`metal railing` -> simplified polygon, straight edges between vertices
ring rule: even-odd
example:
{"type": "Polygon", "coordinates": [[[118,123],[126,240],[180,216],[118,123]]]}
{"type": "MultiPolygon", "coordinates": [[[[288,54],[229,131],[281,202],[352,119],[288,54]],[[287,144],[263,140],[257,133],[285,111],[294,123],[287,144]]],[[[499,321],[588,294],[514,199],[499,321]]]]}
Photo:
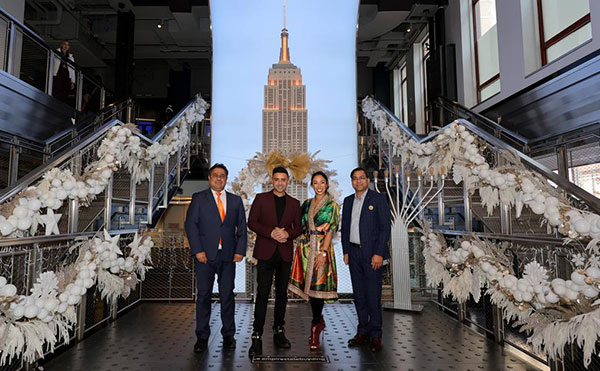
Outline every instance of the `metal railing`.
{"type": "MultiPolygon", "coordinates": [[[[0,274],[17,287],[19,293],[28,293],[40,272],[51,270],[55,271],[75,261],[79,251],[72,251],[71,246],[78,241],[92,237],[99,229],[106,228],[112,234],[122,234],[121,245],[123,251],[137,230],[151,226],[168,205],[169,199],[179,187],[191,163],[190,157],[194,149],[190,143],[197,141],[202,142],[203,138],[195,138],[194,124],[189,130],[191,134],[187,145],[166,160],[164,164],[152,167],[151,174],[162,173],[158,186],[154,188],[155,178],[136,185],[130,174],[123,170],[114,173],[105,191],[88,207],[80,207],[76,201],[70,201],[56,212],[67,217],[59,223],[61,234],[50,236],[36,236],[0,240],[0,274]],[[128,185],[122,189],[123,183],[128,185]]],[[[114,115],[111,120],[78,141],[73,141],[69,147],[43,165],[28,174],[0,195],[0,203],[6,202],[20,191],[39,181],[46,172],[54,167],[71,169],[76,176],[90,163],[97,159],[97,148],[112,126],[123,124],[114,115]]],[[[158,233],[151,233],[156,244],[152,251],[152,258],[159,268],[154,275],[150,273],[147,297],[157,290],[151,288],[157,284],[156,279],[165,268],[165,253],[171,252],[179,263],[168,272],[169,277],[175,277],[166,297],[189,300],[193,298],[195,283],[188,250],[181,248],[185,243],[185,235],[169,236],[158,233]],[[173,239],[180,241],[182,246],[174,246],[173,239]],[[178,283],[177,279],[184,280],[186,284],[178,283]]],[[[78,306],[78,326],[71,332],[71,339],[81,339],[86,333],[111,320],[109,307],[100,297],[96,287],[92,287],[78,306]]],[[[151,139],[139,134],[142,144],[148,146],[164,137],[166,133],[187,110],[191,108],[195,98],[159,132],[151,139]]],[[[142,282],[126,299],[119,299],[117,314],[142,300],[142,282]]],[[[16,370],[28,367],[17,360],[7,368],[16,370]]]]}
{"type": "Polygon", "coordinates": [[[54,72],[58,63],[65,63],[68,69],[73,70],[75,77],[73,94],[66,102],[78,111],[87,111],[91,105],[95,105],[99,110],[105,106],[107,90],[100,81],[86,73],[74,62],[61,56],[56,49],[49,46],[44,39],[0,7],[0,35],[6,35],[6,44],[0,46],[0,69],[12,75],[49,95],[53,95],[54,72]]]}
{"type": "Polygon", "coordinates": [[[95,115],[88,117],[43,141],[37,141],[29,139],[10,133],[0,131],[0,148],[4,148],[5,152],[0,152],[0,156],[7,158],[8,162],[6,175],[0,174],[0,184],[2,188],[13,186],[27,174],[44,165],[60,154],[84,139],[92,135],[104,125],[109,122],[117,119],[130,124],[135,120],[134,114],[136,110],[136,104],[130,99],[107,106],[95,115]]]}
{"type": "MultiPolygon", "coordinates": [[[[520,273],[526,263],[536,260],[549,270],[553,278],[567,279],[574,270],[569,260],[570,252],[581,247],[574,244],[565,246],[563,238],[545,226],[540,226],[541,216],[524,207],[518,220],[509,206],[501,202],[490,216],[482,206],[478,189],[472,194],[462,184],[457,187],[445,187],[439,194],[438,198],[424,213],[423,218],[431,220],[433,228],[451,240],[463,236],[475,234],[479,237],[505,243],[516,271],[520,273]],[[450,213],[455,216],[452,227],[449,222],[450,213]]],[[[600,213],[600,200],[520,150],[529,150],[530,143],[524,138],[504,128],[484,117],[473,113],[460,106],[453,106],[446,100],[440,100],[440,107],[454,119],[484,141],[486,145],[484,156],[492,168],[518,161],[556,187],[557,191],[562,192],[573,206],[600,213]],[[472,118],[473,122],[462,117],[472,118]]],[[[499,309],[490,303],[484,294],[479,304],[469,300],[465,305],[439,295],[436,302],[460,321],[469,324],[494,337],[497,342],[510,344],[530,356],[542,362],[546,362],[543,355],[535,354],[523,335],[509,323],[505,323],[499,309]]],[[[363,118],[359,118],[363,135],[361,150],[370,152],[361,154],[361,158],[376,160],[380,170],[386,170],[389,177],[397,171],[403,159],[395,155],[374,127],[369,128],[364,125],[372,125],[363,118]]],[[[411,253],[411,275],[414,291],[424,292],[421,285],[423,270],[422,244],[417,238],[413,247],[417,251],[411,253]]],[[[421,138],[416,135],[384,106],[376,101],[377,106],[386,113],[388,121],[395,123],[407,137],[421,143],[434,139],[445,127],[421,138]]],[[[429,185],[429,180],[419,180],[415,172],[402,168],[402,184],[400,189],[415,189],[417,181],[429,185]]],[[[451,169],[447,169],[446,184],[453,183],[451,169]]],[[[433,195],[440,185],[433,184],[433,195]]]]}

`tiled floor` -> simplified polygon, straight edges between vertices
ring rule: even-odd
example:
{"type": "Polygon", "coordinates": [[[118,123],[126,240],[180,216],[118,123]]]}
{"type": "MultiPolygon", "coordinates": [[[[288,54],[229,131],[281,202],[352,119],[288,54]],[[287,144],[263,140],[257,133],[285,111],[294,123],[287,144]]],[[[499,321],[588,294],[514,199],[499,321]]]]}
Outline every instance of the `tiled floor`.
{"type": "Polygon", "coordinates": [[[311,319],[309,304],[290,302],[287,313],[286,333],[292,344],[292,348],[288,350],[275,350],[269,331],[272,318],[272,304],[269,308],[263,346],[265,355],[298,356],[324,355],[328,363],[251,363],[247,355],[250,341],[253,305],[244,303],[236,303],[237,348],[231,351],[223,350],[220,329],[219,305],[214,303],[211,321],[212,334],[209,340],[209,349],[205,354],[197,355],[192,351],[194,340],[194,304],[166,304],[146,303],[137,307],[113,323],[82,341],[44,365],[44,370],[138,370],[142,371],[155,370],[244,370],[248,369],[271,370],[458,370],[537,370],[507,352],[500,346],[468,329],[444,314],[433,305],[427,305],[421,314],[384,312],[384,350],[374,355],[367,349],[348,349],[345,342],[356,332],[356,318],[353,304],[336,304],[326,305],[324,315],[327,325],[321,352],[311,353],[308,347],[309,324],[311,319]]]}

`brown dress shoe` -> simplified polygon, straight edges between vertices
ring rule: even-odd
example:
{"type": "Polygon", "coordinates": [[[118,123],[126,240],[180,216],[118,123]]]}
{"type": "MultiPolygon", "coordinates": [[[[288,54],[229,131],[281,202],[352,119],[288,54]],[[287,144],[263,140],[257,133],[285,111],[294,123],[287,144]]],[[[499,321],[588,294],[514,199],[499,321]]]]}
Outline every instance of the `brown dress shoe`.
{"type": "Polygon", "coordinates": [[[372,338],[370,344],[370,348],[371,352],[378,352],[382,350],[383,346],[381,337],[377,338],[372,338]]]}
{"type": "Polygon", "coordinates": [[[357,334],[355,336],[348,341],[348,347],[355,347],[369,344],[371,338],[367,335],[363,335],[357,334]]]}

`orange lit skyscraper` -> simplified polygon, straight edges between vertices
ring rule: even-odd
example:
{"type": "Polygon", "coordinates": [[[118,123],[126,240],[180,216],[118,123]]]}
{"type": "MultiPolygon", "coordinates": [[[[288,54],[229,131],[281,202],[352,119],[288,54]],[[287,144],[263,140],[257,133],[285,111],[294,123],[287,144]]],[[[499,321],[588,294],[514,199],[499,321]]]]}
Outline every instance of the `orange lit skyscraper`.
{"type": "MultiPolygon", "coordinates": [[[[281,46],[279,62],[269,69],[268,83],[264,88],[264,106],[262,119],[263,125],[263,137],[262,152],[267,153],[276,150],[287,156],[297,152],[307,152],[307,121],[306,98],[306,87],[302,83],[301,70],[290,62],[290,57],[288,43],[288,31],[285,27],[285,13],[284,16],[284,27],[281,33],[281,46]]],[[[288,193],[302,202],[307,196],[307,184],[295,181],[288,186],[288,193]]]]}

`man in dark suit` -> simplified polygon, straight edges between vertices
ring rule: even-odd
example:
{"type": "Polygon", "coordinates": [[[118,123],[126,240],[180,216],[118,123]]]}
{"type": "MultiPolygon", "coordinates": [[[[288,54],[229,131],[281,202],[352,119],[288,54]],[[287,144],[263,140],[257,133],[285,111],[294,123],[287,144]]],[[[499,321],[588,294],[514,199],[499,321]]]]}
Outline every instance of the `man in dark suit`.
{"type": "Polygon", "coordinates": [[[352,184],[356,194],[345,197],[343,206],[341,234],[345,265],[349,265],[355,305],[359,323],[357,333],[348,343],[349,347],[369,344],[371,351],[376,352],[382,349],[382,323],[381,302],[382,282],[381,267],[384,259],[389,259],[388,243],[391,230],[391,223],[389,206],[384,195],[378,193],[368,189],[369,179],[364,168],[356,168],[351,173],[352,184]]]}
{"type": "Polygon", "coordinates": [[[279,166],[273,170],[272,177],[273,191],[258,194],[252,204],[248,219],[248,227],[257,234],[253,256],[258,260],[257,271],[257,293],[255,305],[252,345],[249,350],[249,357],[262,354],[262,334],[265,321],[268,298],[275,273],[275,300],[273,334],[274,345],[279,348],[290,348],[291,344],[285,335],[284,329],[287,298],[287,290],[290,274],[293,255],[293,240],[302,233],[300,205],[298,200],[286,194],[286,189],[289,182],[289,175],[285,168],[279,166]]]}
{"type": "Polygon", "coordinates": [[[194,259],[197,283],[196,322],[196,331],[197,341],[194,347],[194,351],[200,353],[206,350],[210,333],[211,298],[215,275],[219,276],[218,280],[221,309],[223,347],[227,349],[235,349],[234,296],[235,263],[241,262],[245,254],[247,243],[247,235],[245,211],[241,198],[224,190],[227,181],[228,171],[223,164],[215,164],[209,170],[209,189],[194,194],[186,216],[185,227],[191,250],[191,254],[194,259]]]}

